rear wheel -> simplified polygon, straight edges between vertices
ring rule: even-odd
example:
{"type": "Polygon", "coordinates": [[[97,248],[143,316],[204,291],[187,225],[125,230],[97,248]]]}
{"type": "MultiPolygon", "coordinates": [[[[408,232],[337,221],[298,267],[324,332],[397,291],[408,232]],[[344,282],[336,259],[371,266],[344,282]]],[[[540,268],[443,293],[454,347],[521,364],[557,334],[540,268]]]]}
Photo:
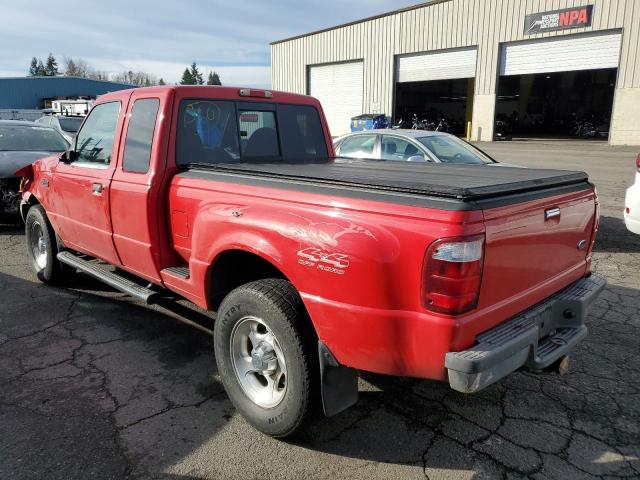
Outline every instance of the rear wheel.
{"type": "Polygon", "coordinates": [[[232,291],[221,304],[215,325],[214,345],[218,370],[228,395],[235,406],[252,425],[263,433],[276,437],[291,436],[302,428],[313,413],[318,388],[317,341],[298,293],[288,281],[279,279],[267,279],[246,284],[232,291]]]}
{"type": "Polygon", "coordinates": [[[35,205],[29,209],[25,222],[25,230],[28,256],[38,279],[45,283],[52,284],[60,284],[67,280],[74,272],[74,270],[58,261],[56,257],[58,252],[58,248],[54,231],[49,222],[44,209],[41,205],[35,205]]]}

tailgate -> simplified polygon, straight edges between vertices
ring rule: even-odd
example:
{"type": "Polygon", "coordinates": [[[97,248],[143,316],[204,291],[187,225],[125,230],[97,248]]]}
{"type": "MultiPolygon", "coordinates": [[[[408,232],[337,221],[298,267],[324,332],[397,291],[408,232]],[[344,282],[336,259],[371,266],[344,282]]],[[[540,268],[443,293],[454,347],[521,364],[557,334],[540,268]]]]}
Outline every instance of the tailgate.
{"type": "Polygon", "coordinates": [[[579,190],[506,206],[484,209],[486,237],[483,277],[478,308],[495,305],[530,290],[531,305],[545,298],[537,298],[536,287],[541,291],[552,281],[565,277],[558,290],[585,274],[587,256],[590,250],[596,213],[594,188],[585,182],[585,188],[579,190]]]}

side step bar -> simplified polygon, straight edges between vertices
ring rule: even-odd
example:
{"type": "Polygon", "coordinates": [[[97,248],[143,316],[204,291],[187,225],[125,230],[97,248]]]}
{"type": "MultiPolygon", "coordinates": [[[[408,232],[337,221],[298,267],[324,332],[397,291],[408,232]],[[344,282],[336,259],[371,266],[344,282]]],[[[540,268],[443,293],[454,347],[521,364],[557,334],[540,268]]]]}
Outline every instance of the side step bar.
{"type": "Polygon", "coordinates": [[[143,287],[128,279],[107,270],[98,265],[83,259],[67,251],[57,253],[57,259],[61,262],[86,274],[91,276],[104,283],[120,291],[138,299],[148,304],[156,303],[160,297],[159,293],[147,288],[143,287]]]}

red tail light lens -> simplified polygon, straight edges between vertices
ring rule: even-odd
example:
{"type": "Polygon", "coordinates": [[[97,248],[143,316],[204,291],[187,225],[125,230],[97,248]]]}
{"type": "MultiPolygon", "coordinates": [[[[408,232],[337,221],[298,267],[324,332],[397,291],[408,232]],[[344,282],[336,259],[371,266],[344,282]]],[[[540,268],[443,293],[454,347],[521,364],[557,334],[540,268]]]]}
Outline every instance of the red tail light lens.
{"type": "Polygon", "coordinates": [[[482,275],[484,247],[484,235],[470,237],[458,238],[447,238],[438,240],[431,245],[427,252],[424,265],[422,297],[423,304],[428,310],[451,315],[457,315],[467,312],[476,308],[478,300],[482,275]]]}
{"type": "Polygon", "coordinates": [[[638,172],[640,172],[640,155],[639,153],[636,159],[636,167],[638,172]]]}

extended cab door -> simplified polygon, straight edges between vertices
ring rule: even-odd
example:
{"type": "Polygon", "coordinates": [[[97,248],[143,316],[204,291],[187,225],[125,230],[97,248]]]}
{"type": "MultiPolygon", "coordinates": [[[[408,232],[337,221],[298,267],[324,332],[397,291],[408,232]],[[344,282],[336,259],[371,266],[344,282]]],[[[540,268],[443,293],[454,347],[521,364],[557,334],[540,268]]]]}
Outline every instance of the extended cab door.
{"type": "Polygon", "coordinates": [[[122,147],[111,189],[111,206],[115,247],[123,267],[153,282],[160,283],[160,269],[175,262],[170,250],[166,205],[168,185],[173,172],[167,168],[166,162],[171,114],[173,105],[173,90],[163,89],[145,89],[133,93],[131,97],[122,136],[122,147]]]}
{"type": "Polygon", "coordinates": [[[119,145],[119,133],[122,127],[122,118],[121,111],[127,106],[118,101],[109,101],[95,106],[90,113],[76,136],[72,153],[68,164],[61,160],[54,169],[52,185],[54,210],[59,233],[66,246],[103,259],[111,263],[118,263],[112,237],[112,229],[109,200],[109,192],[115,165],[115,160],[119,145]]]}

